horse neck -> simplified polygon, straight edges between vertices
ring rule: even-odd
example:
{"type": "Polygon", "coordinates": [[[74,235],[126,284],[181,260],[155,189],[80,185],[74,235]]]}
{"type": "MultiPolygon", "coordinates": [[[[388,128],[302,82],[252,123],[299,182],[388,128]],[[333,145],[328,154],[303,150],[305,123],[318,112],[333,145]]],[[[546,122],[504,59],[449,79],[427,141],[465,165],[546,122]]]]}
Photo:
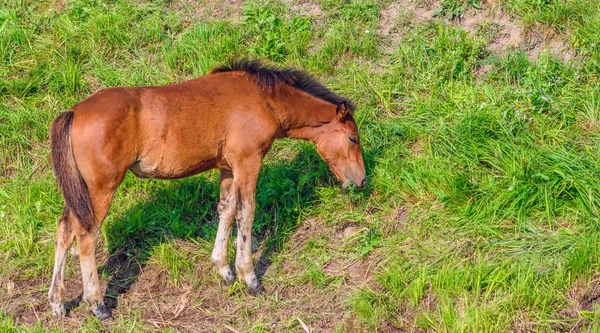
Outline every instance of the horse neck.
{"type": "Polygon", "coordinates": [[[335,105],[315,97],[307,93],[285,85],[269,96],[269,103],[279,121],[282,131],[282,136],[295,139],[302,139],[314,142],[322,124],[328,123],[335,119],[336,109],[335,105]]]}

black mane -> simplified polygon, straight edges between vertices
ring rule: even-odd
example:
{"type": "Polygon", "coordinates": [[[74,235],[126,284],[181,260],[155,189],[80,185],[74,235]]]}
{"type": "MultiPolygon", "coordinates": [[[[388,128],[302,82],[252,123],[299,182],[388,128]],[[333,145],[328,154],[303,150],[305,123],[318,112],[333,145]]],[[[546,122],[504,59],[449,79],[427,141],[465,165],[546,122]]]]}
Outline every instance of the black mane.
{"type": "Polygon", "coordinates": [[[212,69],[211,74],[216,73],[236,71],[244,72],[251,76],[259,85],[263,91],[270,93],[274,92],[280,84],[286,84],[303,91],[315,97],[331,103],[337,105],[345,102],[351,113],[355,108],[354,104],[348,99],[340,96],[334,93],[317,81],[310,75],[303,71],[291,69],[280,69],[271,66],[265,65],[259,60],[238,59],[229,61],[227,64],[212,69]]]}

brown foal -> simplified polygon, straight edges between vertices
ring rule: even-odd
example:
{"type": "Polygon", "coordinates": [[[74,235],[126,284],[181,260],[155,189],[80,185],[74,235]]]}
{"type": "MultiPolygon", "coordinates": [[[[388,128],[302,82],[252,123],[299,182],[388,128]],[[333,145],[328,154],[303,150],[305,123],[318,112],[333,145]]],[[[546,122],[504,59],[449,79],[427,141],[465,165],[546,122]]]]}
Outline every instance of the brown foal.
{"type": "Polygon", "coordinates": [[[170,179],[186,177],[214,168],[220,169],[219,225],[211,260],[225,283],[233,283],[235,276],[228,263],[227,246],[234,219],[238,222],[236,266],[237,277],[244,281],[252,294],[265,292],[255,273],[251,255],[251,231],[255,210],[255,190],[262,160],[276,138],[304,139],[315,143],[318,152],[344,186],[352,182],[361,187],[365,185],[365,171],[359,143],[358,129],[352,117],[354,106],[348,99],[336,95],[303,72],[294,70],[280,70],[254,61],[240,60],[212,70],[211,74],[186,82],[156,87],[135,87],[102,89],[56,118],[51,127],[51,141],[53,168],[67,206],[58,222],[54,271],[48,298],[55,315],[65,315],[64,294],[64,277],[67,252],[77,238],[83,282],[83,300],[91,305],[93,313],[101,320],[112,314],[103,302],[95,257],[96,245],[101,225],[108,211],[115,192],[129,169],[139,177],[170,179]]]}

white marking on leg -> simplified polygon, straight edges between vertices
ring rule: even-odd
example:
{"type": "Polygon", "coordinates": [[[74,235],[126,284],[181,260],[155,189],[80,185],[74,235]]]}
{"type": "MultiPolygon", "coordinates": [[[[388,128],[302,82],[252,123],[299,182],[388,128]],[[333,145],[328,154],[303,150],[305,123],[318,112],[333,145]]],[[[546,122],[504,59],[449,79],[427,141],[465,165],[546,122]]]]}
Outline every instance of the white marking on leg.
{"type": "Polygon", "coordinates": [[[89,234],[78,236],[78,242],[80,254],[80,262],[83,285],[83,301],[89,304],[93,307],[97,305],[103,305],[103,300],[99,282],[98,272],[95,258],[97,233],[95,235],[89,234]]]}
{"type": "Polygon", "coordinates": [[[225,171],[224,173],[222,170],[221,177],[221,187],[220,200],[218,206],[219,220],[219,224],[213,250],[211,257],[213,263],[218,273],[226,283],[231,283],[234,279],[234,275],[229,266],[227,253],[228,247],[228,240],[230,236],[235,215],[235,192],[233,186],[233,180],[229,172],[225,171]]]}
{"type": "Polygon", "coordinates": [[[251,248],[251,234],[252,224],[254,217],[254,211],[255,207],[254,202],[242,204],[238,211],[238,227],[237,244],[236,269],[240,278],[244,280],[247,284],[251,281],[257,280],[254,271],[251,248]]]}
{"type": "Polygon", "coordinates": [[[66,266],[66,261],[68,250],[71,246],[74,238],[70,230],[66,225],[68,222],[64,214],[58,224],[57,237],[55,248],[55,262],[51,285],[48,294],[48,298],[54,315],[66,315],[66,310],[64,306],[64,278],[66,266]]]}

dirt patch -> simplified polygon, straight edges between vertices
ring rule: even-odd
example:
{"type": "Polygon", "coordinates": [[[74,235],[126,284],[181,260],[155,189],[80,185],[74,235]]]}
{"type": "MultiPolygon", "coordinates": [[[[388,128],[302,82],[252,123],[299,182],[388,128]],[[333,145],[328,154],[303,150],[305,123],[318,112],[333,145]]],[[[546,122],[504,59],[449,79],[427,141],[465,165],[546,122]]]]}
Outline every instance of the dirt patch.
{"type": "Polygon", "coordinates": [[[343,231],[341,237],[346,240],[354,236],[360,232],[359,228],[355,226],[348,226],[350,227],[346,227],[343,231]]]}
{"type": "Polygon", "coordinates": [[[554,328],[558,330],[567,330],[571,332],[580,332],[590,328],[591,323],[590,320],[581,316],[581,312],[594,312],[600,305],[600,274],[596,274],[591,280],[587,281],[583,279],[574,282],[572,286],[566,295],[566,306],[558,312],[563,318],[561,325],[554,328]],[[568,328],[565,322],[568,323],[568,328]]]}
{"type": "Polygon", "coordinates": [[[323,272],[330,276],[343,276],[343,282],[346,286],[355,287],[375,287],[376,284],[372,272],[372,263],[370,263],[368,259],[360,260],[355,260],[333,259],[326,262],[322,267],[323,272]]]}
{"type": "Polygon", "coordinates": [[[290,9],[290,12],[295,15],[304,16],[311,16],[316,19],[323,18],[323,12],[319,4],[311,1],[298,1],[284,0],[284,1],[290,9]]]}
{"type": "Polygon", "coordinates": [[[174,11],[181,12],[190,12],[194,16],[208,21],[221,20],[227,19],[236,22],[240,21],[243,14],[243,7],[244,1],[240,0],[228,0],[224,1],[208,0],[201,1],[187,0],[181,0],[179,1],[172,1],[170,5],[174,11]]]}
{"type": "MultiPolygon", "coordinates": [[[[319,218],[314,218],[303,222],[301,226],[291,239],[290,246],[291,254],[300,249],[305,248],[310,240],[322,238],[327,238],[329,247],[335,250],[342,249],[363,231],[365,230],[353,224],[347,224],[336,231],[332,228],[327,228],[319,218]]],[[[374,281],[372,271],[372,265],[379,261],[368,258],[360,259],[355,257],[337,256],[334,252],[331,259],[327,261],[321,266],[321,270],[328,276],[334,277],[341,276],[345,286],[360,287],[369,285],[369,283],[374,281]]],[[[289,265],[284,265],[284,269],[288,270],[299,269],[304,269],[301,267],[293,267],[295,262],[289,261],[289,265]]]]}
{"type": "Polygon", "coordinates": [[[564,36],[560,36],[556,34],[551,30],[546,29],[540,25],[536,25],[529,31],[525,32],[525,49],[529,56],[529,60],[536,60],[543,52],[548,52],[552,54],[562,61],[568,61],[574,58],[575,52],[571,47],[568,41],[564,40],[564,36]]]}
{"type": "Polygon", "coordinates": [[[530,29],[526,29],[510,18],[508,14],[493,0],[490,0],[484,4],[483,10],[470,10],[466,12],[464,17],[455,23],[465,30],[469,32],[471,36],[479,35],[490,40],[489,47],[491,51],[501,54],[510,50],[522,49],[529,54],[529,60],[535,60],[544,52],[550,52],[563,61],[571,60],[574,56],[574,52],[566,41],[541,25],[537,25],[530,29]]]}
{"type": "Polygon", "coordinates": [[[405,32],[410,25],[423,23],[434,18],[434,11],[442,1],[425,2],[421,6],[417,6],[412,0],[403,0],[394,2],[387,7],[380,10],[380,17],[378,30],[383,42],[385,51],[391,51],[399,44],[405,32]]]}
{"type": "Polygon", "coordinates": [[[600,275],[596,274],[591,281],[587,282],[581,281],[576,282],[569,292],[567,293],[567,297],[569,301],[575,301],[575,308],[582,311],[593,311],[596,307],[600,306],[600,275]]]}
{"type": "Polygon", "coordinates": [[[391,208],[389,213],[383,215],[382,218],[386,223],[382,224],[381,231],[384,237],[391,236],[395,234],[404,232],[410,227],[408,226],[415,222],[415,221],[411,215],[411,210],[410,206],[407,205],[395,206],[391,208]]]}
{"type": "Polygon", "coordinates": [[[480,78],[489,72],[493,67],[494,66],[487,64],[483,64],[485,65],[482,65],[478,68],[477,69],[475,73],[476,78],[480,78]]]}
{"type": "Polygon", "coordinates": [[[407,221],[410,217],[410,209],[407,207],[402,207],[398,209],[397,213],[397,217],[396,219],[399,224],[403,224],[407,222],[407,221]]]}
{"type": "Polygon", "coordinates": [[[290,285],[283,288],[282,293],[293,299],[297,297],[299,288],[305,293],[310,295],[312,304],[310,308],[305,308],[303,312],[314,313],[326,313],[331,314],[324,318],[318,317],[308,318],[307,324],[316,332],[329,332],[341,327],[345,331],[365,331],[366,327],[354,317],[348,314],[348,301],[354,293],[363,288],[377,290],[381,288],[374,275],[375,268],[382,259],[380,255],[372,251],[367,257],[362,258],[348,250],[348,246],[353,246],[364,229],[353,223],[341,223],[337,226],[328,226],[319,218],[308,220],[302,223],[302,227],[290,238],[289,249],[285,253],[286,260],[278,267],[273,267],[274,275],[282,277],[290,281],[290,285]],[[312,241],[319,248],[318,241],[326,241],[329,249],[326,255],[329,259],[321,265],[317,266],[329,282],[324,284],[304,283],[303,287],[297,287],[294,281],[305,278],[309,273],[309,268],[296,256],[297,249],[305,249],[312,241]],[[291,290],[295,294],[288,294],[291,290]]]}
{"type": "Polygon", "coordinates": [[[420,139],[416,141],[408,144],[407,148],[415,158],[418,158],[422,156],[424,152],[425,146],[424,148],[425,143],[421,140],[420,139]]]}
{"type": "MultiPolygon", "coordinates": [[[[228,20],[234,22],[241,22],[244,12],[244,5],[245,1],[239,0],[229,0],[225,1],[207,0],[200,1],[188,0],[182,0],[178,1],[173,1],[170,6],[177,12],[190,12],[194,16],[208,21],[221,20],[228,20]]],[[[323,12],[318,4],[310,1],[299,2],[284,0],[289,9],[289,12],[294,15],[305,16],[311,16],[319,23],[324,17],[323,12]]]]}
{"type": "Polygon", "coordinates": [[[525,39],[521,28],[517,23],[513,22],[505,11],[494,1],[487,1],[481,10],[472,9],[467,11],[463,17],[455,23],[466,31],[472,36],[479,34],[490,39],[490,49],[494,51],[501,51],[506,47],[518,47],[524,44],[525,39]]]}
{"type": "Polygon", "coordinates": [[[431,1],[418,5],[409,0],[404,0],[393,3],[380,11],[379,32],[384,44],[383,48],[387,51],[394,49],[400,42],[404,33],[411,25],[424,23],[433,19],[437,19],[449,24],[460,27],[466,31],[472,36],[478,35],[489,41],[489,49],[493,52],[500,54],[513,50],[521,49],[528,53],[530,60],[536,60],[543,52],[549,52],[562,61],[569,61],[576,55],[564,36],[559,36],[551,30],[539,25],[526,29],[510,17],[495,0],[489,0],[482,4],[484,8],[477,10],[472,8],[468,9],[460,20],[451,21],[446,18],[435,18],[435,10],[440,7],[441,1],[431,1]]]}
{"type": "Polygon", "coordinates": [[[309,218],[301,223],[297,230],[291,237],[289,242],[291,251],[295,250],[300,249],[307,243],[309,239],[317,237],[325,236],[327,233],[327,229],[323,225],[323,221],[319,218],[309,218]]]}
{"type": "Polygon", "coordinates": [[[416,307],[408,303],[404,304],[399,310],[396,320],[398,321],[397,326],[402,328],[402,332],[429,332],[426,330],[418,328],[417,318],[417,314],[424,311],[433,312],[437,311],[437,306],[438,302],[437,295],[432,291],[430,286],[430,290],[424,294],[422,299],[416,307]]]}
{"type": "MultiPolygon", "coordinates": [[[[373,276],[373,265],[380,260],[372,255],[360,260],[352,252],[344,251],[346,244],[355,240],[353,236],[337,238],[337,234],[345,230],[356,226],[346,224],[339,230],[318,218],[305,220],[286,243],[286,250],[279,254],[275,263],[265,266],[262,280],[267,290],[267,295],[259,297],[248,296],[246,287],[237,281],[231,286],[222,285],[210,262],[210,253],[201,253],[197,259],[197,274],[191,282],[186,280],[175,287],[170,281],[168,273],[150,263],[140,263],[124,252],[118,252],[110,256],[99,250],[98,262],[101,266],[103,290],[107,289],[105,303],[112,308],[114,318],[123,317],[126,323],[137,317],[138,329],[145,331],[163,331],[168,328],[189,332],[248,331],[259,326],[274,331],[302,331],[301,322],[314,332],[327,332],[343,327],[352,327],[352,331],[365,331],[363,324],[350,315],[348,300],[354,292],[364,287],[377,288],[377,283],[373,276]],[[304,281],[308,271],[305,261],[298,259],[304,248],[314,241],[331,241],[328,251],[331,257],[320,269],[332,281],[321,285],[304,281]]],[[[68,265],[71,270],[66,281],[66,297],[72,308],[68,318],[53,317],[46,296],[51,278],[40,280],[0,280],[0,309],[15,320],[16,324],[29,326],[40,325],[45,328],[72,331],[80,329],[89,322],[91,312],[85,304],[80,304],[82,287],[78,260],[70,257],[68,265]]],[[[100,323],[103,330],[112,331],[120,327],[120,320],[112,319],[100,323]]],[[[195,243],[178,240],[177,247],[195,247],[195,243]]],[[[394,331],[395,327],[390,323],[384,331],[394,331]]],[[[260,248],[255,257],[260,256],[260,248]]]]}

